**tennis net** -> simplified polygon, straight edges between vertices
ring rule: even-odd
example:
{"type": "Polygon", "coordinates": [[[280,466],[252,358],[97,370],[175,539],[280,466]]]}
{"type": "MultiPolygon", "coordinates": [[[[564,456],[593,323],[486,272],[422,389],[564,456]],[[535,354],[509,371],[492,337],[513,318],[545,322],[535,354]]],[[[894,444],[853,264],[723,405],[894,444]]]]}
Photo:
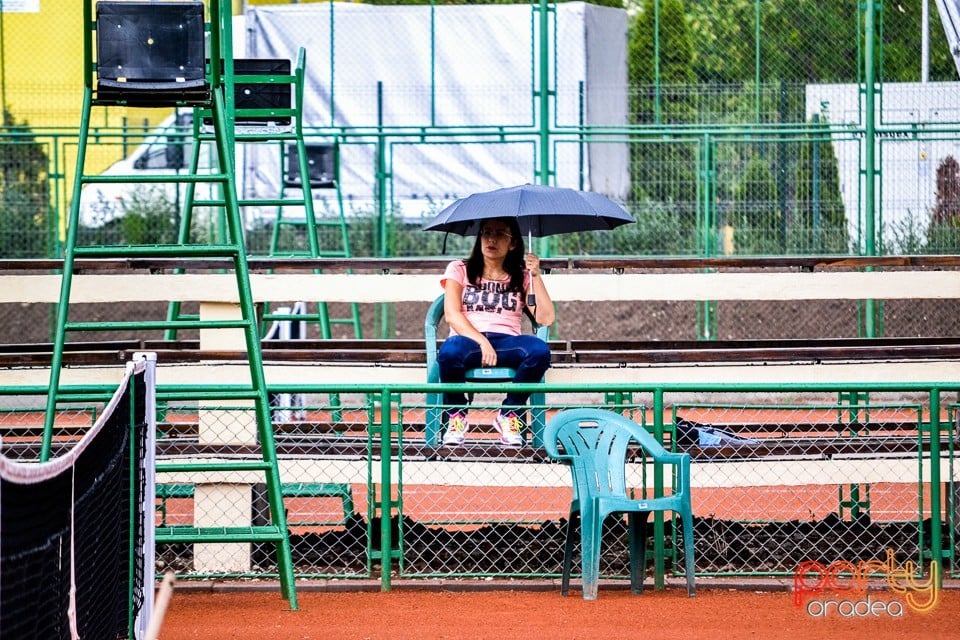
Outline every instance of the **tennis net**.
{"type": "Polygon", "coordinates": [[[0,455],[0,637],[15,639],[121,639],[142,637],[152,605],[153,569],[152,521],[153,449],[153,431],[155,427],[154,354],[139,354],[127,367],[125,376],[94,425],[69,451],[46,462],[19,462],[0,455]]]}

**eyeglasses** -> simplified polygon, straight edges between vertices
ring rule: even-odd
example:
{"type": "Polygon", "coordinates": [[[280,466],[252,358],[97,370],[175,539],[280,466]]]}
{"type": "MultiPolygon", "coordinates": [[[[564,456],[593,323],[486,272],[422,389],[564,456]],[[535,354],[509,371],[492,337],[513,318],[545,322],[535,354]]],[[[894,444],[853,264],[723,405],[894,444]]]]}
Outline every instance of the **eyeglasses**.
{"type": "Polygon", "coordinates": [[[513,237],[511,234],[500,230],[485,229],[481,231],[481,237],[485,239],[492,239],[498,241],[505,239],[509,240],[513,237]]]}

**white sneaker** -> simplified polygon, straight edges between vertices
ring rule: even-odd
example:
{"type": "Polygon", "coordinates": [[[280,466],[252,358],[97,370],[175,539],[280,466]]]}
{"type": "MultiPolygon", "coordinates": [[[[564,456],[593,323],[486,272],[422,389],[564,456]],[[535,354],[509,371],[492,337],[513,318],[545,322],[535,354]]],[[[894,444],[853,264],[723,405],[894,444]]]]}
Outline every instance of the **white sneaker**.
{"type": "Polygon", "coordinates": [[[465,414],[459,413],[454,413],[450,415],[445,433],[442,440],[442,445],[452,445],[454,446],[462,444],[469,427],[465,414]]]}
{"type": "Polygon", "coordinates": [[[515,413],[509,412],[499,412],[493,423],[494,428],[500,433],[500,441],[504,446],[515,447],[520,447],[523,443],[521,432],[524,426],[522,421],[515,413]]]}

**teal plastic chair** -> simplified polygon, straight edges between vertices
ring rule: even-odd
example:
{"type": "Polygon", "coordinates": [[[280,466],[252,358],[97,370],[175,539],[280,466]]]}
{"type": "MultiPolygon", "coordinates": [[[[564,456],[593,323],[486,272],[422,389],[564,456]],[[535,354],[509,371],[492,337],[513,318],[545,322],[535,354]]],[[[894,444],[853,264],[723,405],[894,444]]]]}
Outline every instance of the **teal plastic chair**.
{"type": "Polygon", "coordinates": [[[631,591],[636,594],[642,593],[647,541],[647,517],[650,512],[671,510],[681,516],[684,558],[688,596],[695,596],[693,531],[690,492],[690,454],[668,452],[644,428],[619,414],[599,409],[573,409],[560,412],[548,422],[544,435],[545,450],[551,458],[569,463],[572,471],[574,492],[567,528],[563,562],[561,594],[568,595],[575,530],[580,527],[583,599],[591,601],[597,598],[603,521],[609,514],[626,512],[628,521],[631,591]],[[675,467],[676,485],[672,496],[636,499],[629,496],[626,489],[626,463],[630,447],[638,447],[644,451],[646,460],[675,467]]]}
{"type": "MultiPolygon", "coordinates": [[[[440,294],[430,306],[425,317],[424,331],[427,361],[427,383],[440,382],[438,358],[437,328],[444,315],[444,295],[440,294]]],[[[444,427],[442,401],[442,394],[429,392],[426,396],[426,414],[425,437],[426,445],[435,448],[439,445],[444,427]]],[[[530,407],[527,426],[522,435],[526,444],[528,433],[532,434],[532,447],[543,447],[543,433],[545,425],[545,394],[538,392],[531,395],[529,401],[530,407]]],[[[466,372],[466,382],[503,382],[512,381],[515,376],[515,370],[507,367],[474,368],[466,372]]],[[[536,335],[546,342],[548,338],[549,327],[534,325],[536,335]]]]}

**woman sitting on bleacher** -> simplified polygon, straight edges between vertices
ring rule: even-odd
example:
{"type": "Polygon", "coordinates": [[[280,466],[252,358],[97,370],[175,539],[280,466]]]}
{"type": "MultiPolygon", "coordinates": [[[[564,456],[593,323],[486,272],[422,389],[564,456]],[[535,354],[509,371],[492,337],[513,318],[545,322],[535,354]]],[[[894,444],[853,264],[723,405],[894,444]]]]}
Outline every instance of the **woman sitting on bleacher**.
{"type": "MultiPolygon", "coordinates": [[[[471,254],[466,260],[449,262],[440,282],[444,290],[444,316],[452,332],[438,350],[439,380],[450,383],[464,382],[467,370],[484,367],[508,367],[515,370],[514,383],[539,382],[550,365],[549,345],[536,336],[521,333],[521,320],[524,312],[529,313],[540,326],[548,326],[555,321],[554,307],[540,275],[538,255],[525,252],[524,243],[516,218],[492,218],[483,221],[471,254]]],[[[523,424],[518,414],[520,407],[526,404],[529,393],[507,393],[493,425],[500,434],[500,442],[507,446],[521,446],[523,424]]],[[[444,405],[463,408],[448,411],[443,445],[461,445],[468,428],[466,405],[468,401],[464,393],[444,394],[444,405]]]]}

